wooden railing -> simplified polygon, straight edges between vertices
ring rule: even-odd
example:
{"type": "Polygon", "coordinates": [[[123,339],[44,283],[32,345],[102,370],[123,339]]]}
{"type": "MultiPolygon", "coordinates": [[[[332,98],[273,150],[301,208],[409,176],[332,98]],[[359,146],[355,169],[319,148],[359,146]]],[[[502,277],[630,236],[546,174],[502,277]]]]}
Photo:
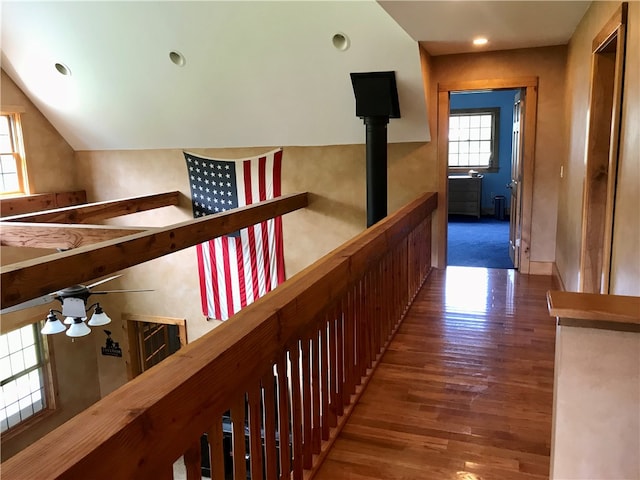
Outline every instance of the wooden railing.
{"type": "Polygon", "coordinates": [[[296,479],[312,476],[348,415],[381,355],[431,268],[431,218],[437,202],[435,194],[426,194],[345,244],[242,311],[220,327],[176,353],[161,364],[139,376],[1,465],[3,479],[32,478],[110,478],[173,478],[173,463],[183,455],[188,479],[200,478],[202,434],[207,433],[212,479],[221,480],[232,472],[235,478],[296,479]],[[233,458],[224,458],[224,430],[231,425],[233,458]]]}

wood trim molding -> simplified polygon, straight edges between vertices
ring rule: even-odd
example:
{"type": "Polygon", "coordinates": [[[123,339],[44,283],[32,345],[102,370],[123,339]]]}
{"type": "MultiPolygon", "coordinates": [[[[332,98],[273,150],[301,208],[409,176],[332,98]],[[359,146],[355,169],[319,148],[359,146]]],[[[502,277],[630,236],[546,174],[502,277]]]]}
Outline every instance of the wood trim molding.
{"type": "Polygon", "coordinates": [[[545,275],[550,276],[553,272],[553,262],[543,262],[533,261],[529,263],[529,274],[534,275],[545,275]]]}
{"type": "Polygon", "coordinates": [[[528,76],[526,77],[521,77],[505,78],[481,80],[463,81],[456,81],[438,84],[438,91],[441,92],[462,91],[475,90],[500,89],[515,89],[527,87],[537,87],[538,83],[538,76],[528,76]]]}
{"type": "Polygon", "coordinates": [[[124,338],[128,338],[128,356],[125,361],[127,372],[128,380],[132,380],[142,372],[142,368],[140,364],[138,347],[135,328],[131,328],[130,322],[143,322],[154,323],[178,326],[181,349],[188,344],[187,325],[186,319],[182,318],[158,316],[128,313],[122,313],[121,317],[124,334],[124,338]]]}
{"type": "Polygon", "coordinates": [[[519,269],[520,273],[528,274],[530,271],[530,263],[533,201],[534,182],[535,148],[537,124],[538,87],[536,81],[536,85],[528,85],[525,90],[525,126],[523,142],[522,199],[522,205],[521,222],[522,228],[521,232],[520,263],[519,269]]]}
{"type": "Polygon", "coordinates": [[[552,269],[552,276],[560,291],[565,291],[567,290],[559,270],[556,262],[553,262],[552,269]]]}
{"type": "Polygon", "coordinates": [[[612,16],[592,41],[592,52],[595,53],[603,48],[609,42],[620,26],[626,26],[628,14],[628,2],[623,2],[618,9],[612,16]]]}
{"type": "Polygon", "coordinates": [[[448,144],[448,123],[450,104],[450,91],[459,91],[503,89],[514,89],[523,88],[525,92],[525,102],[523,142],[522,213],[521,219],[522,231],[519,272],[525,274],[530,274],[530,257],[534,180],[535,148],[537,124],[538,77],[517,77],[513,78],[453,82],[438,84],[438,142],[437,147],[438,169],[438,209],[436,222],[438,227],[437,254],[436,268],[445,268],[447,263],[447,230],[448,160],[447,156],[448,144]]]}
{"type": "Polygon", "coordinates": [[[5,266],[0,269],[0,280],[3,287],[1,293],[1,308],[9,307],[30,299],[56,291],[69,285],[94,279],[198,244],[208,240],[307,206],[308,200],[308,193],[298,193],[283,196],[223,213],[190,220],[149,231],[142,232],[60,253],[45,256],[5,266]]]}
{"type": "Polygon", "coordinates": [[[442,269],[446,268],[448,260],[447,244],[448,240],[448,170],[448,132],[450,101],[450,92],[447,90],[440,90],[438,94],[438,108],[437,112],[438,118],[437,132],[438,184],[438,207],[436,215],[436,221],[438,234],[437,241],[437,259],[436,268],[442,269]]]}
{"type": "Polygon", "coordinates": [[[24,113],[26,112],[26,108],[22,105],[19,106],[15,105],[6,105],[2,104],[1,106],[0,104],[0,114],[5,115],[17,113],[24,113]]]}

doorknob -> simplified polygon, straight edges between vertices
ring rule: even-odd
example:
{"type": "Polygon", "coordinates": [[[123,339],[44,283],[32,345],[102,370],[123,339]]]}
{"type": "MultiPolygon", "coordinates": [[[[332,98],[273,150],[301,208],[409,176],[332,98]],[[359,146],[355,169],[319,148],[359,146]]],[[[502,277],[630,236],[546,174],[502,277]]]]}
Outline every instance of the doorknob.
{"type": "Polygon", "coordinates": [[[513,182],[511,182],[507,184],[506,183],[506,188],[511,189],[509,190],[513,190],[515,187],[517,183],[512,181],[513,182]]]}

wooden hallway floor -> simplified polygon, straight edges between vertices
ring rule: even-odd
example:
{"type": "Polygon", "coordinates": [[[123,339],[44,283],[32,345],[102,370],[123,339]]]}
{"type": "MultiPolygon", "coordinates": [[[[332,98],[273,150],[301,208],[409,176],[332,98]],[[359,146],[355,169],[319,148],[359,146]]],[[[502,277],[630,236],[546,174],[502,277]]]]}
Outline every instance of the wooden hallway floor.
{"type": "Polygon", "coordinates": [[[450,267],[433,272],[420,292],[375,372],[367,388],[315,478],[320,480],[399,479],[441,480],[546,479],[549,475],[555,330],[555,323],[547,312],[546,291],[554,288],[552,277],[520,275],[513,270],[450,267]]]}

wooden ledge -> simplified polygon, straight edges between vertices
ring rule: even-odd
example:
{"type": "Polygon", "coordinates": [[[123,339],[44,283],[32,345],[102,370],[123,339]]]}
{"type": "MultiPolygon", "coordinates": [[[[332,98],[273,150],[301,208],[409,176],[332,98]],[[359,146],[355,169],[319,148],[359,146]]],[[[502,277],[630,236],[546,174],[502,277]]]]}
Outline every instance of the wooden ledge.
{"type": "Polygon", "coordinates": [[[554,291],[548,291],[547,298],[549,313],[557,318],[558,325],[626,331],[640,332],[640,297],[554,291]]]}

